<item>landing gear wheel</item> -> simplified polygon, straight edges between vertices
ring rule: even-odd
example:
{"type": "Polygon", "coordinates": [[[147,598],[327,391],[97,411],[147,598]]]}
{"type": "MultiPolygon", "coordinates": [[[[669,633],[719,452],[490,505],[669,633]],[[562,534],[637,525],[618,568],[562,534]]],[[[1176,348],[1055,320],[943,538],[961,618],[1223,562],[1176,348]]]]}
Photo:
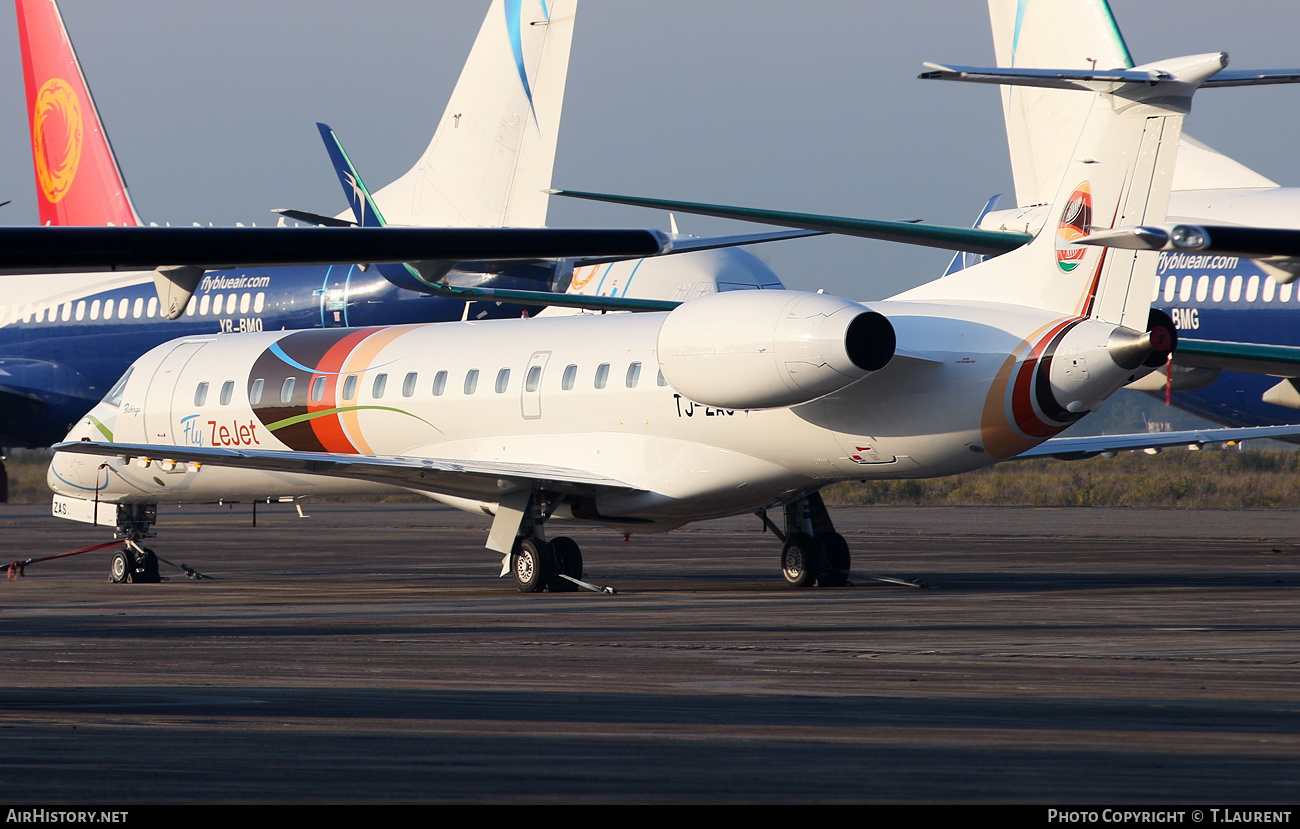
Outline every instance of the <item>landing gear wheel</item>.
{"type": "Polygon", "coordinates": [[[533,538],[518,539],[511,557],[511,567],[518,591],[522,593],[540,592],[546,587],[554,570],[554,552],[544,540],[533,538]]]}
{"type": "Polygon", "coordinates": [[[851,555],[848,545],[843,536],[836,532],[817,536],[821,543],[823,555],[822,571],[819,576],[818,581],[819,586],[826,587],[842,587],[847,585],[851,561],[851,555]]]}
{"type": "MultiPolygon", "coordinates": [[[[550,542],[556,561],[557,573],[581,580],[583,573],[583,561],[580,549],[577,543],[568,537],[557,537],[550,542]]],[[[574,592],[579,589],[577,585],[566,579],[556,577],[551,580],[550,587],[551,592],[574,592]]]]}
{"type": "Polygon", "coordinates": [[[147,548],[142,548],[145,554],[136,557],[137,567],[133,580],[137,583],[159,583],[161,579],[158,567],[158,560],[153,551],[147,548]]]}
{"type": "Polygon", "coordinates": [[[109,579],[111,583],[130,583],[133,578],[135,568],[133,555],[124,548],[115,552],[111,560],[109,579]]]}
{"type": "Polygon", "coordinates": [[[781,566],[783,578],[790,586],[799,588],[812,586],[817,578],[818,563],[821,553],[817,542],[805,533],[797,532],[788,534],[782,551],[781,566]]]}

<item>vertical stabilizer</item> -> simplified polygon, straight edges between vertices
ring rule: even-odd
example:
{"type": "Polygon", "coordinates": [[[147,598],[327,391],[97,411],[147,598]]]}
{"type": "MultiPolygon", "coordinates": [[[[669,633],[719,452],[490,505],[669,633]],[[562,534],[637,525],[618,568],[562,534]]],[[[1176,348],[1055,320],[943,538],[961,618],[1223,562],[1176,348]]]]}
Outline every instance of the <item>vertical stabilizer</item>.
{"type": "Polygon", "coordinates": [[[140,224],[98,113],[54,0],[15,0],[33,154],[40,221],[42,225],[131,226],[140,224]]]}
{"type": "Polygon", "coordinates": [[[417,164],[401,178],[373,194],[390,224],[431,226],[544,226],[555,154],[574,23],[576,0],[494,0],[433,138],[417,164]]]}
{"type": "MultiPolygon", "coordinates": [[[[1109,69],[1133,67],[1131,55],[1106,0],[988,0],[997,67],[1012,69],[1109,69]]],[[[1002,97],[1017,203],[1022,206],[1044,204],[1052,198],[1093,101],[1086,91],[1016,86],[1003,88],[1002,97]]],[[[1276,183],[1193,139],[1184,138],[1172,187],[1176,190],[1275,187],[1276,183]]]]}
{"type": "Polygon", "coordinates": [[[1045,225],[1029,245],[908,292],[899,298],[976,300],[1011,302],[1075,317],[1092,318],[1145,331],[1158,253],[1079,246],[1074,240],[1100,229],[1164,223],[1184,115],[1198,86],[1226,66],[1227,55],[1216,53],[1168,60],[1139,67],[1121,76],[1126,80],[1090,81],[1063,71],[1061,78],[1017,77],[1015,70],[985,74],[983,70],[943,70],[928,77],[1045,86],[1051,82],[1070,89],[1096,89],[1079,138],[1054,192],[1045,225]]]}

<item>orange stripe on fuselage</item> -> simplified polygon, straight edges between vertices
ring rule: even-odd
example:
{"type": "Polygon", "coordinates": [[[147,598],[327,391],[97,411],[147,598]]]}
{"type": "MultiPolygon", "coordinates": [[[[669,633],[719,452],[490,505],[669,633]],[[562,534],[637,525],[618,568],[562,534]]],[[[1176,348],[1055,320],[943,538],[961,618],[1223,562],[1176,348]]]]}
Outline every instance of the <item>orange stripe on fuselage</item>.
{"type": "MultiPolygon", "coordinates": [[[[321,400],[308,402],[309,414],[342,406],[338,399],[341,389],[342,376],[338,373],[348,354],[372,332],[365,329],[351,332],[336,342],[320,359],[316,367],[320,373],[311,377],[311,384],[315,383],[317,376],[325,377],[325,388],[321,400]]],[[[314,433],[326,451],[355,454],[359,450],[349,441],[337,414],[318,417],[309,421],[314,433]]]]}
{"type": "MultiPolygon", "coordinates": [[[[364,375],[379,352],[403,334],[423,327],[418,325],[405,325],[374,329],[366,329],[366,335],[351,353],[347,355],[343,369],[344,375],[354,373],[364,375]]],[[[374,454],[373,450],[363,436],[357,411],[346,411],[337,416],[345,433],[359,453],[374,454]]],[[[363,378],[359,378],[358,389],[358,399],[361,393],[363,378]]],[[[353,405],[356,401],[341,401],[345,405],[353,405]]]]}

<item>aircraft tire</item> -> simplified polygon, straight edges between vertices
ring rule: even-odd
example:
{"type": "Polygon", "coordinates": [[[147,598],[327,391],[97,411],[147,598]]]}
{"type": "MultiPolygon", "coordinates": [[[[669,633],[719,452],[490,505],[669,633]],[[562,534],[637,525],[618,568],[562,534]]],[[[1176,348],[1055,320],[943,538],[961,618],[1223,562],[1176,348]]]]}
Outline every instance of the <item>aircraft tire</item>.
{"type": "Polygon", "coordinates": [[[112,556],[110,566],[109,581],[113,583],[130,583],[133,579],[135,567],[133,557],[126,549],[119,549],[112,556]]]}
{"type": "Polygon", "coordinates": [[[522,593],[540,592],[546,588],[554,569],[554,552],[544,540],[533,538],[526,538],[516,541],[516,547],[511,558],[511,567],[518,591],[522,593]]]}
{"type": "Polygon", "coordinates": [[[830,533],[818,536],[823,551],[823,562],[822,571],[818,578],[818,585],[824,587],[842,587],[848,585],[848,575],[851,563],[851,554],[847,543],[843,536],[837,533],[830,533]]]}
{"type": "MultiPolygon", "coordinates": [[[[583,572],[583,561],[580,547],[573,539],[561,536],[551,540],[550,545],[554,553],[557,573],[581,580],[583,572]]],[[[577,585],[570,581],[556,577],[551,580],[550,588],[552,592],[573,592],[579,589],[577,585]]]]}
{"type": "Polygon", "coordinates": [[[152,550],[145,548],[145,554],[134,576],[134,581],[138,583],[159,583],[161,580],[158,567],[158,561],[157,557],[152,550]]]}
{"type": "Polygon", "coordinates": [[[821,552],[817,543],[810,535],[800,532],[788,534],[782,550],[781,563],[782,574],[787,584],[795,588],[811,587],[817,579],[817,564],[821,556],[821,552]]]}

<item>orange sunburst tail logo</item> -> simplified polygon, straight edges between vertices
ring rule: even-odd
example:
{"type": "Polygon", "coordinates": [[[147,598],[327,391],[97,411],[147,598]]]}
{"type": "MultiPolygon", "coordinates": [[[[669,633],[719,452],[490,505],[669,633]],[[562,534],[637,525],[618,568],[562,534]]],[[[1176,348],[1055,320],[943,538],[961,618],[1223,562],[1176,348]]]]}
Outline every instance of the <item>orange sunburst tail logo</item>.
{"type": "Polygon", "coordinates": [[[1064,273],[1071,273],[1079,266],[1087,252],[1086,248],[1075,245],[1075,241],[1088,233],[1092,223],[1092,196],[1089,183],[1085,181],[1079,184],[1071,194],[1063,210],[1057,227],[1056,248],[1057,267],[1064,273]]]}

